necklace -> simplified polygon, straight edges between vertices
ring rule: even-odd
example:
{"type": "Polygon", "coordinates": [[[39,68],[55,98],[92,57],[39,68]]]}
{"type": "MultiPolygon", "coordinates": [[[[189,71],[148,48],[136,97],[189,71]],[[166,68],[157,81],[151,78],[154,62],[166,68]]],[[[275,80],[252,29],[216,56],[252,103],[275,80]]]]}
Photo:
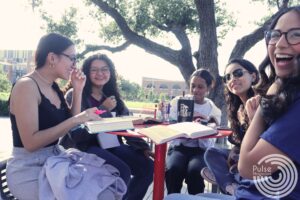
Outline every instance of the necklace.
{"type": "Polygon", "coordinates": [[[40,79],[48,85],[52,86],[53,82],[50,82],[36,70],[35,71],[37,75],[38,75],[40,79]]]}

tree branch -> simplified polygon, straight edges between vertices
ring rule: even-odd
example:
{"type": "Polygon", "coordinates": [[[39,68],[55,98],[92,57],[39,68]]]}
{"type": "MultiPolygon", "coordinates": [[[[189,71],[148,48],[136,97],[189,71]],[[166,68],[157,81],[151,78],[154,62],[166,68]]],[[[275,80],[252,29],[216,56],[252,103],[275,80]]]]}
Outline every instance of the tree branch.
{"type": "Polygon", "coordinates": [[[84,57],[87,53],[95,51],[104,50],[105,50],[109,51],[113,53],[118,52],[124,50],[129,46],[132,44],[128,41],[127,41],[122,44],[118,46],[114,47],[109,46],[105,45],[86,45],[86,49],[82,52],[79,55],[78,53],[78,58],[80,59],[84,57]]]}
{"type": "Polygon", "coordinates": [[[152,25],[163,31],[169,32],[170,30],[171,32],[171,28],[165,25],[162,25],[160,24],[155,20],[151,18],[150,17],[150,21],[152,25]]]}
{"type": "Polygon", "coordinates": [[[250,34],[247,35],[238,40],[231,53],[229,60],[233,58],[243,58],[246,52],[251,48],[258,42],[264,38],[264,31],[267,30],[268,26],[270,25],[274,18],[282,12],[283,8],[282,8],[265,22],[262,26],[257,29],[250,34]]]}
{"type": "Polygon", "coordinates": [[[172,32],[179,41],[183,48],[188,48],[190,51],[191,49],[190,43],[184,28],[183,27],[179,25],[175,25],[172,27],[165,25],[160,24],[155,20],[151,18],[150,17],[150,21],[152,25],[163,31],[170,32],[172,32]]]}
{"type": "Polygon", "coordinates": [[[109,15],[114,19],[121,31],[125,39],[132,44],[134,44],[144,49],[148,52],[162,58],[175,65],[176,66],[178,66],[179,60],[178,62],[179,54],[180,52],[152,41],[142,36],[131,30],[126,21],[115,8],[112,7],[102,0],[91,0],[94,4],[100,8],[101,10],[109,15]]]}

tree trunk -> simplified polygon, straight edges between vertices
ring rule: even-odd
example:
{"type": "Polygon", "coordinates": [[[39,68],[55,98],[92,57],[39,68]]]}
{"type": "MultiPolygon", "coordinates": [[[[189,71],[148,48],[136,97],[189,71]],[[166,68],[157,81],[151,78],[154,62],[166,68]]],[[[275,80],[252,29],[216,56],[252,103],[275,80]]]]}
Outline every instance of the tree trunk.
{"type": "Polygon", "coordinates": [[[199,49],[196,55],[197,57],[197,69],[201,68],[208,69],[214,76],[216,80],[214,88],[210,92],[209,96],[222,111],[222,115],[221,124],[223,125],[227,125],[227,121],[226,108],[224,96],[224,86],[221,78],[219,74],[218,65],[218,60],[217,45],[218,47],[216,30],[215,13],[215,4],[213,0],[194,0],[198,12],[199,20],[200,32],[199,45],[199,49]]]}

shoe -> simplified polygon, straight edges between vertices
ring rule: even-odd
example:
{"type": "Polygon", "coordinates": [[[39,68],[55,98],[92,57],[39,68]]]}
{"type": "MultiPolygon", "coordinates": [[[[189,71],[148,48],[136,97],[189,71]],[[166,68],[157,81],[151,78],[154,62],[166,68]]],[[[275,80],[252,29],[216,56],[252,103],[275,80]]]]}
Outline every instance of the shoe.
{"type": "Polygon", "coordinates": [[[204,167],[201,171],[201,175],[203,179],[212,184],[217,184],[216,181],[215,177],[214,175],[208,167],[204,167]]]}
{"type": "Polygon", "coordinates": [[[234,195],[236,189],[238,185],[239,184],[233,183],[229,184],[225,187],[225,189],[226,193],[230,195],[234,195]]]}

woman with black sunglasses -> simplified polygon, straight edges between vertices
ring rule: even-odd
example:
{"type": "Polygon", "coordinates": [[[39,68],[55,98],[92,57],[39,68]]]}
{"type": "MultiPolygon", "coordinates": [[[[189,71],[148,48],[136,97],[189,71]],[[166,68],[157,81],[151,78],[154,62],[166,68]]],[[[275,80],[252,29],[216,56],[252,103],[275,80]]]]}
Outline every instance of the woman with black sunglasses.
{"type": "Polygon", "coordinates": [[[229,137],[229,141],[235,146],[231,150],[227,149],[215,148],[214,147],[207,149],[204,157],[208,168],[204,168],[201,172],[201,174],[207,181],[218,184],[222,192],[232,195],[236,187],[238,181],[237,164],[240,145],[246,131],[254,114],[255,113],[246,113],[244,107],[245,104],[248,99],[254,96],[255,92],[252,86],[258,82],[258,71],[252,63],[244,59],[233,59],[226,65],[225,74],[223,78],[225,85],[226,83],[225,95],[230,126],[234,133],[229,137]]]}

